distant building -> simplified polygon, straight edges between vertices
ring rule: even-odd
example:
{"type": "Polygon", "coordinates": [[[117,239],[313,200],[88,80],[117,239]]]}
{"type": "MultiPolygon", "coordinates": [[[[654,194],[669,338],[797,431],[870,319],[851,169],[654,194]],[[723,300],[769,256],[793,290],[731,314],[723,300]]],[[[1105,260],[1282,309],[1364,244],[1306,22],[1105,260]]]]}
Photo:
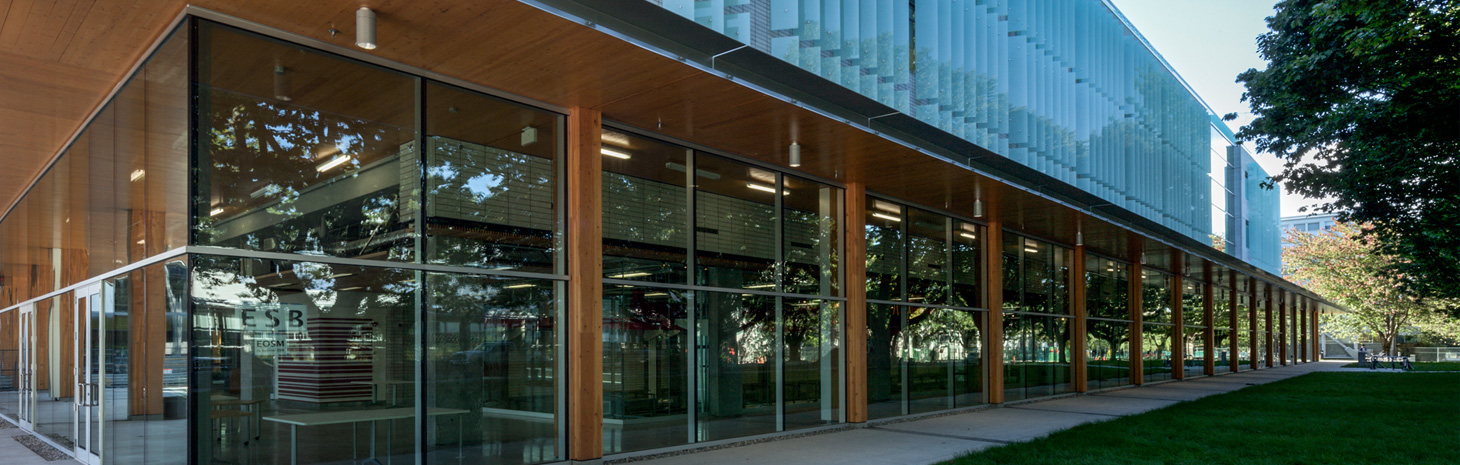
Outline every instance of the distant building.
{"type": "Polygon", "coordinates": [[[1336,223],[1337,213],[1323,213],[1303,215],[1287,216],[1280,218],[1280,227],[1282,232],[1283,242],[1283,246],[1287,247],[1291,245],[1287,238],[1290,231],[1308,232],[1309,233],[1331,230],[1336,223]]]}

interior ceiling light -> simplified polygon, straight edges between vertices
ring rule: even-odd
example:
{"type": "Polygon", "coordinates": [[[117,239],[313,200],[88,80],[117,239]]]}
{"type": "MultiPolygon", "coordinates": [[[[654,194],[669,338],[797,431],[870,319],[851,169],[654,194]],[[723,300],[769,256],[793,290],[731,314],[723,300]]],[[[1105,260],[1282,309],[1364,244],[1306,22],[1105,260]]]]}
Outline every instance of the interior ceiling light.
{"type": "Polygon", "coordinates": [[[377,48],[376,23],[376,15],[369,7],[362,7],[356,11],[357,24],[356,37],[356,45],[362,49],[373,50],[377,48]]]}
{"type": "Polygon", "coordinates": [[[902,220],[900,217],[894,216],[879,212],[876,212],[871,215],[874,217],[880,218],[896,222],[901,222],[902,220]]]}
{"type": "Polygon", "coordinates": [[[137,169],[130,173],[130,181],[135,182],[141,179],[145,176],[145,171],[141,169],[137,169]]]}
{"type": "Polygon", "coordinates": [[[622,133],[612,131],[604,130],[601,135],[601,140],[612,143],[616,145],[627,147],[631,145],[629,137],[622,133]]]}
{"type": "Polygon", "coordinates": [[[794,168],[795,167],[801,167],[801,146],[796,142],[792,142],[789,148],[790,157],[789,166],[794,168]]]}
{"type": "Polygon", "coordinates": [[[959,234],[961,235],[960,236],[970,239],[977,239],[975,235],[969,233],[963,232],[959,234]]]}
{"type": "Polygon", "coordinates": [[[518,289],[536,287],[536,284],[528,283],[524,283],[522,284],[516,284],[505,286],[504,285],[504,289],[518,289]]]}
{"type": "Polygon", "coordinates": [[[631,158],[631,154],[618,150],[605,147],[604,146],[601,150],[601,154],[607,156],[627,160],[631,158]]]}
{"type": "Polygon", "coordinates": [[[648,272],[629,272],[613,275],[607,276],[610,278],[616,278],[620,279],[625,278],[631,278],[647,276],[652,274],[648,272]]]}
{"type": "Polygon", "coordinates": [[[348,155],[343,155],[335,158],[316,167],[318,172],[324,172],[337,167],[351,160],[353,158],[348,155]]]}
{"type": "MultiPolygon", "coordinates": [[[[762,191],[771,193],[775,193],[777,190],[775,187],[761,184],[753,183],[747,183],[747,187],[754,190],[762,191]]],[[[789,195],[789,192],[784,192],[783,195],[789,195]]]]}
{"type": "Polygon", "coordinates": [[[284,66],[280,65],[275,65],[274,70],[273,82],[274,96],[277,100],[288,102],[292,100],[290,94],[291,86],[289,77],[284,66]]]}
{"type": "Polygon", "coordinates": [[[224,208],[220,207],[216,208],[215,208],[210,211],[210,216],[216,216],[224,212],[224,208]]]}

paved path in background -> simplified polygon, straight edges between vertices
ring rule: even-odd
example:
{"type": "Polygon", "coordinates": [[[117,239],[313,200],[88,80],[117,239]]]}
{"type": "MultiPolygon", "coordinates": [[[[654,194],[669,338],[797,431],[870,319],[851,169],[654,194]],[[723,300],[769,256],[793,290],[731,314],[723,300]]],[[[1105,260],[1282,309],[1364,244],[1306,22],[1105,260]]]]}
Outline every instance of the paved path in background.
{"type": "Polygon", "coordinates": [[[1102,421],[1145,412],[1182,402],[1241,389],[1251,385],[1273,382],[1317,371],[1336,370],[1348,361],[1329,361],[1194,379],[1027,403],[912,421],[879,424],[843,431],[631,462],[635,465],[804,465],[857,463],[862,464],[922,464],[935,463],[993,446],[1030,440],[1085,423],[1102,421]]]}

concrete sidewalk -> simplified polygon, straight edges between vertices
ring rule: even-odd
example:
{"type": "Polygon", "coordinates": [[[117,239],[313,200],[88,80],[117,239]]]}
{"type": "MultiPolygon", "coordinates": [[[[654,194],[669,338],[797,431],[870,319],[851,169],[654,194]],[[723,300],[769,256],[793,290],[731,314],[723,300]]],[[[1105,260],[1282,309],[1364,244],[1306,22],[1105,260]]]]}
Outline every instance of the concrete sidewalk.
{"type": "Polygon", "coordinates": [[[769,465],[863,464],[921,464],[934,463],[993,446],[1030,440],[1085,423],[1102,421],[1145,412],[1181,402],[1238,390],[1251,385],[1273,382],[1317,371],[1337,370],[1343,361],[1313,363],[1180,381],[991,408],[965,413],[898,422],[871,422],[867,427],[683,454],[646,460],[626,459],[605,461],[609,463],[631,462],[637,465],[765,464],[769,465]]]}

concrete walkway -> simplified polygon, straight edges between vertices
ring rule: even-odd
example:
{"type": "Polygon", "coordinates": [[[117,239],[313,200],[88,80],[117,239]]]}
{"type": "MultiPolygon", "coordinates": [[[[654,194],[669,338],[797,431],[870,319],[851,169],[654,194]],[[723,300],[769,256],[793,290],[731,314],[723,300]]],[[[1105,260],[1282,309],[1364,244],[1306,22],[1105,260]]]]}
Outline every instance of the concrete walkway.
{"type": "Polygon", "coordinates": [[[1317,371],[1337,370],[1345,361],[1329,361],[1193,379],[1012,405],[912,421],[872,423],[867,427],[808,436],[684,454],[648,460],[627,459],[609,462],[615,463],[632,461],[635,465],[706,465],[729,464],[805,465],[858,463],[863,464],[927,464],[947,460],[973,451],[1004,444],[1031,440],[1084,423],[1095,422],[1141,413],[1181,402],[1238,390],[1251,385],[1273,382],[1317,371]]]}
{"type": "MultiPolygon", "coordinates": [[[[49,462],[13,438],[17,436],[23,436],[31,434],[17,427],[0,429],[0,463],[7,465],[37,465],[74,463],[65,461],[49,462]]],[[[4,419],[0,419],[0,423],[5,423],[10,426],[15,426],[4,419]]]]}

